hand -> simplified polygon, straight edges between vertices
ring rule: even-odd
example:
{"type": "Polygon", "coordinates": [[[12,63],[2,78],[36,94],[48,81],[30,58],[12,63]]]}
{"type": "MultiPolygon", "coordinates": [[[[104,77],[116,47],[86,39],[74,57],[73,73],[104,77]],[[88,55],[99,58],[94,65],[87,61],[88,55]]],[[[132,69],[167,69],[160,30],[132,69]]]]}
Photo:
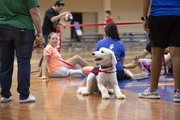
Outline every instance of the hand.
{"type": "Polygon", "coordinates": [[[64,29],[66,29],[66,24],[65,23],[61,23],[64,29]]]}
{"type": "Polygon", "coordinates": [[[42,33],[37,33],[36,35],[36,39],[35,40],[36,44],[38,44],[42,43],[42,39],[43,37],[42,33]]]}
{"type": "Polygon", "coordinates": [[[148,20],[144,20],[143,23],[143,27],[145,31],[149,32],[149,29],[148,20]]]}
{"type": "Polygon", "coordinates": [[[36,40],[35,41],[36,45],[38,45],[42,48],[44,48],[44,43],[43,45],[44,41],[43,43],[43,37],[42,33],[37,33],[36,36],[36,40]]]}
{"type": "Polygon", "coordinates": [[[48,79],[48,77],[44,75],[40,77],[42,78],[40,79],[48,79]]]}
{"type": "Polygon", "coordinates": [[[70,12],[64,12],[58,15],[61,17],[65,15],[70,12]]]}
{"type": "Polygon", "coordinates": [[[136,56],[134,59],[136,62],[139,58],[139,56],[136,56]]]}

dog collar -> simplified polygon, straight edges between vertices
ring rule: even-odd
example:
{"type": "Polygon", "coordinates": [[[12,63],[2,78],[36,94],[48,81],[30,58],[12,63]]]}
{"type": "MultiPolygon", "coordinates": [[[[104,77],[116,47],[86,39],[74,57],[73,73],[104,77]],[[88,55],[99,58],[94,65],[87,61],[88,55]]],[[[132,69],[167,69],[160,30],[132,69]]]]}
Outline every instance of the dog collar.
{"type": "Polygon", "coordinates": [[[113,64],[111,67],[107,67],[103,68],[102,65],[100,71],[99,69],[100,72],[111,73],[116,72],[111,70],[115,69],[114,68],[113,64]],[[103,70],[104,68],[105,70],[103,70]],[[105,69],[105,68],[106,68],[107,69],[105,69]]]}
{"type": "Polygon", "coordinates": [[[112,65],[110,66],[101,66],[102,69],[112,68],[114,66],[112,65]]]}

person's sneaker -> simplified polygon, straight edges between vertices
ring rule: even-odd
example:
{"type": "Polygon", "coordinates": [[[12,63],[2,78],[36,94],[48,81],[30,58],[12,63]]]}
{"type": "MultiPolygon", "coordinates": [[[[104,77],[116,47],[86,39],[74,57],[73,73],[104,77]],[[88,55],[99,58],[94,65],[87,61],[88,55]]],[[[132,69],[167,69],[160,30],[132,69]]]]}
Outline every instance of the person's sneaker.
{"type": "Polygon", "coordinates": [[[147,88],[149,89],[147,89],[143,92],[138,94],[139,97],[141,98],[145,98],[156,99],[160,99],[160,96],[157,91],[152,92],[150,91],[150,87],[147,88]]]}
{"type": "Polygon", "coordinates": [[[11,96],[8,98],[2,97],[1,95],[1,103],[5,103],[9,102],[13,100],[13,97],[11,96]]]}
{"type": "Polygon", "coordinates": [[[175,91],[174,98],[174,102],[180,102],[180,90],[178,89],[176,90],[175,91]]]}
{"type": "Polygon", "coordinates": [[[29,97],[27,99],[23,100],[19,100],[20,103],[26,103],[31,102],[35,102],[35,97],[33,95],[29,94],[29,97]]]}

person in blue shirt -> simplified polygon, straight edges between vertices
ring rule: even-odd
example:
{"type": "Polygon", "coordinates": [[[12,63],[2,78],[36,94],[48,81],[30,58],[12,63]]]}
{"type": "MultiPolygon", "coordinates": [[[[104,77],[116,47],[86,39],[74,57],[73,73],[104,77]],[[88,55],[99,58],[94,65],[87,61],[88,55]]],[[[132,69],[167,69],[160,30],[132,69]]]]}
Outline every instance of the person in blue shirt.
{"type": "Polygon", "coordinates": [[[139,93],[139,97],[144,98],[160,98],[160,96],[157,91],[158,87],[159,78],[162,64],[161,60],[164,53],[164,48],[169,47],[172,60],[173,67],[174,83],[175,87],[174,100],[175,102],[180,101],[180,73],[179,75],[180,67],[180,16],[180,0],[143,0],[143,16],[140,18],[143,20],[144,30],[149,31],[150,31],[152,39],[152,45],[151,43],[152,51],[152,56],[151,77],[151,85],[148,89],[141,93],[139,93]],[[147,17],[150,5],[151,5],[149,18],[147,17]]]}
{"type": "Polygon", "coordinates": [[[98,42],[96,45],[95,51],[97,51],[102,47],[108,48],[112,50],[114,52],[117,62],[116,66],[117,72],[117,79],[120,80],[124,79],[126,77],[131,78],[133,75],[129,70],[123,69],[123,65],[125,56],[125,47],[123,42],[121,41],[119,36],[117,27],[115,23],[114,22],[110,22],[106,25],[105,30],[106,38],[103,39],[99,41],[98,42]]]}

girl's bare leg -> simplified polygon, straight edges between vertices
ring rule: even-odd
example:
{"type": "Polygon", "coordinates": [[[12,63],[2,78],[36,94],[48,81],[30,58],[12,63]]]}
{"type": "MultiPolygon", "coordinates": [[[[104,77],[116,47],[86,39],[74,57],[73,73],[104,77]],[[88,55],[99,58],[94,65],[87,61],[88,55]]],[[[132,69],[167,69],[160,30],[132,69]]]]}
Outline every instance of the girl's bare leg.
{"type": "Polygon", "coordinates": [[[83,67],[82,72],[85,74],[83,75],[88,75],[94,67],[90,66],[85,66],[87,67],[83,67]]]}
{"type": "Polygon", "coordinates": [[[133,74],[130,70],[126,69],[124,69],[125,76],[131,78],[132,78],[133,74]]]}
{"type": "MultiPolygon", "coordinates": [[[[73,65],[79,64],[81,67],[90,66],[91,66],[88,62],[78,55],[76,55],[72,57],[65,62],[67,62],[73,65]]],[[[67,68],[71,68],[72,67],[67,65],[66,64],[67,68]]]]}

